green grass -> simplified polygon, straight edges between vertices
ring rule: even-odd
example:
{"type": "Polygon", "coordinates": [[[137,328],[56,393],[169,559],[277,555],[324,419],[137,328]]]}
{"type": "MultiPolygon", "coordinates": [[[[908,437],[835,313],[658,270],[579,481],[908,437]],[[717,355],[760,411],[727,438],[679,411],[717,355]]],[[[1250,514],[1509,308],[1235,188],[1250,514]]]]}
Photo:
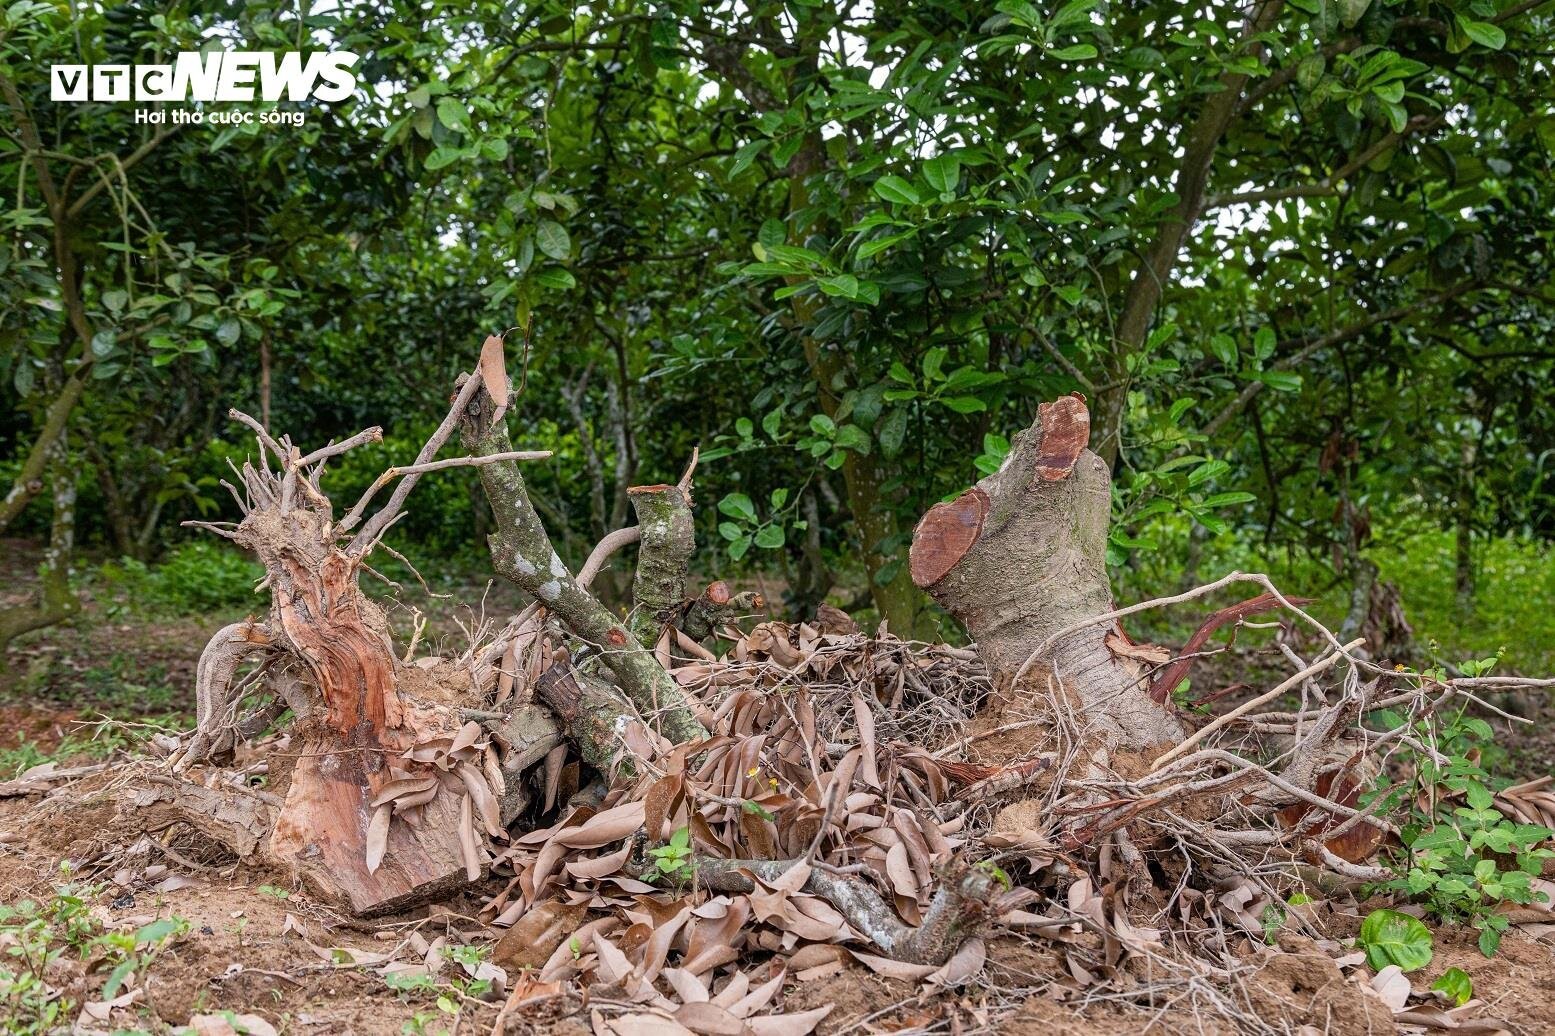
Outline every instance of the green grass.
{"type": "Polygon", "coordinates": [[[162,663],[143,664],[130,653],[118,650],[102,663],[78,672],[49,655],[49,664],[29,672],[18,687],[4,695],[6,704],[64,706],[98,719],[86,718],[47,751],[31,740],[0,749],[0,779],[7,779],[29,768],[50,761],[65,763],[107,758],[120,751],[133,749],[158,731],[188,728],[193,721],[187,713],[193,689],[175,687],[162,663]]]}
{"type": "MultiPolygon", "coordinates": [[[[1376,544],[1365,552],[1378,566],[1381,578],[1398,586],[1418,650],[1435,660],[1449,663],[1501,653],[1501,672],[1555,676],[1555,566],[1548,561],[1548,549],[1535,541],[1512,537],[1475,542],[1476,592],[1470,610],[1460,609],[1454,593],[1454,543],[1451,534],[1438,530],[1392,533],[1379,529],[1376,544]]],[[[1266,573],[1285,594],[1316,598],[1307,610],[1335,630],[1348,612],[1348,586],[1337,580],[1331,565],[1302,555],[1266,554],[1230,532],[1206,544],[1198,581],[1209,582],[1232,570],[1266,573]]],[[[1187,544],[1186,531],[1181,537],[1163,538],[1163,549],[1138,556],[1129,568],[1114,573],[1114,588],[1121,603],[1172,594],[1185,588],[1183,558],[1187,544]]],[[[1138,616],[1128,626],[1167,644],[1182,642],[1212,609],[1206,602],[1191,602],[1159,614],[1138,616]]],[[[1227,590],[1221,604],[1240,598],[1236,591],[1227,590]]]]}
{"type": "Polygon", "coordinates": [[[1475,549],[1476,591],[1470,611],[1460,610],[1455,599],[1453,540],[1447,533],[1421,533],[1371,554],[1385,577],[1400,587],[1406,614],[1422,644],[1439,643],[1438,654],[1449,660],[1487,656],[1505,646],[1503,670],[1531,675],[1555,675],[1555,566],[1550,563],[1549,549],[1533,542],[1510,537],[1478,542],[1475,549]]]}
{"type": "Polygon", "coordinates": [[[10,748],[0,749],[0,779],[10,779],[31,768],[52,761],[64,763],[71,760],[106,758],[119,749],[130,745],[130,740],[121,732],[111,727],[101,727],[95,733],[69,734],[50,750],[45,751],[33,742],[23,742],[10,748]]]}
{"type": "Polygon", "coordinates": [[[268,595],[255,593],[254,588],[264,575],[263,567],[255,560],[234,548],[205,541],[191,541],[173,548],[162,561],[152,566],[127,558],[101,565],[96,577],[109,615],[164,615],[189,616],[265,611],[268,595]]]}

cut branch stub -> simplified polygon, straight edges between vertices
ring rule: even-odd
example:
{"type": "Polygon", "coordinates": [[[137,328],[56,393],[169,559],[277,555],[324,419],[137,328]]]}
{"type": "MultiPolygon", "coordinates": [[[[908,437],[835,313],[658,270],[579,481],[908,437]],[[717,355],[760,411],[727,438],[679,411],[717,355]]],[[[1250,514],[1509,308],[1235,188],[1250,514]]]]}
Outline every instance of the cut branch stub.
{"type": "Polygon", "coordinates": [[[747,591],[736,594],[722,581],[715,581],[707,587],[699,597],[686,603],[679,624],[681,631],[693,640],[699,642],[716,633],[721,627],[732,624],[739,616],[766,609],[765,597],[758,592],[747,591]]]}
{"type": "Polygon", "coordinates": [[[631,629],[638,642],[650,650],[655,645],[664,626],[674,620],[685,602],[687,571],[694,548],[694,522],[689,491],[678,485],[649,485],[629,488],[628,494],[637,517],[640,531],[639,555],[633,587],[633,609],[631,629]]]}
{"type": "Polygon", "coordinates": [[[952,501],[934,505],[919,523],[910,550],[911,575],[916,585],[922,588],[933,586],[946,576],[975,543],[981,534],[989,509],[989,497],[981,489],[974,487],[952,501]]]}
{"type": "Polygon", "coordinates": [[[1018,435],[1002,468],[953,501],[936,505],[919,522],[909,554],[913,579],[963,623],[975,641],[1000,691],[1009,691],[1029,660],[1032,679],[1024,688],[1045,695],[1051,675],[1055,690],[1107,744],[1138,749],[1177,742],[1183,732],[1170,709],[1149,699],[1138,661],[1115,655],[1104,642],[1110,627],[1099,623],[1060,639],[1043,659],[1033,656],[1052,634],[1112,608],[1105,560],[1110,514],[1110,473],[1099,457],[1086,448],[1090,421],[1083,398],[1075,394],[1041,405],[1033,426],[1018,435]]]}
{"type": "Polygon", "coordinates": [[[1068,477],[1081,454],[1087,448],[1090,427],[1089,416],[1083,396],[1076,393],[1049,403],[1040,403],[1037,426],[1040,430],[1035,467],[1036,477],[1046,481],[1060,481],[1068,477]]]}

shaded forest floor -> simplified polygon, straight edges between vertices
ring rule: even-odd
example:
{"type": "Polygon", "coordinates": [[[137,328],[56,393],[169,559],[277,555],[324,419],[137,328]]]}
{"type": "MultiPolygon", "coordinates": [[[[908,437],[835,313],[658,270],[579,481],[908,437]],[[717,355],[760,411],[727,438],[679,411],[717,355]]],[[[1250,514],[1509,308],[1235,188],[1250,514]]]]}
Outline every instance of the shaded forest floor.
{"type": "MultiPolygon", "coordinates": [[[[87,874],[61,872],[60,860],[79,855],[107,820],[88,808],[38,823],[36,798],[0,797],[0,902],[14,906],[26,899],[56,910],[61,889],[81,894],[92,932],[134,931],[166,917],[182,920],[177,937],[145,963],[138,997],[99,1021],[83,1016],[83,1031],[165,1031],[225,1012],[196,1032],[388,1033],[489,1032],[500,1004],[461,994],[461,964],[439,947],[488,946],[502,934],[477,920],[480,902],[467,897],[367,924],[346,919],[265,871],[202,855],[198,845],[169,841],[170,854],[153,853],[87,874]],[[397,962],[441,961],[446,973],[434,984],[397,988],[390,974],[397,962]]],[[[1351,941],[1371,904],[1336,899],[1317,904],[1311,918],[1329,946],[1285,930],[1271,932],[1272,945],[1248,944],[1241,970],[1210,990],[1171,968],[1156,972],[1149,959],[1128,961],[1127,975],[1103,988],[1077,981],[1052,943],[1014,931],[996,931],[988,941],[988,968],[970,985],[935,992],[840,961],[784,986],[777,1003],[789,1012],[833,1004],[822,1033],[999,1031],[1019,1034],[1236,1032],[1216,997],[1226,998],[1279,1032],[1368,1033],[1401,1032],[1387,1006],[1362,987],[1365,979],[1334,961],[1333,945],[1351,941]]],[[[106,589],[89,594],[77,623],[30,636],[13,649],[0,690],[0,781],[47,761],[61,767],[128,758],[151,733],[191,723],[195,664],[212,629],[241,615],[227,609],[218,614],[129,613],[106,589]]],[[[1481,956],[1472,929],[1437,927],[1435,957],[1414,983],[1422,989],[1451,966],[1469,973],[1484,1010],[1517,1033],[1555,1032],[1555,932],[1509,931],[1497,958],[1481,956]]],[[[1548,773],[1555,758],[1555,706],[1547,696],[1510,703],[1534,721],[1529,725],[1496,722],[1499,758],[1486,760],[1498,772],[1525,777],[1548,773]]],[[[539,990],[508,1031],[591,1032],[589,1004],[539,990]]],[[[1194,679],[1204,689],[1245,681],[1257,686],[1265,663],[1253,648],[1216,656],[1194,679]]],[[[58,966],[75,1007],[101,999],[106,973],[102,960],[66,952],[58,966]]],[[[32,547],[6,543],[0,576],[7,597],[27,592],[36,556],[32,547]]],[[[480,618],[415,594],[437,635],[459,639],[460,625],[480,618]]],[[[452,600],[482,600],[493,617],[516,603],[483,585],[463,588],[452,600]]],[[[416,615],[396,611],[395,622],[408,630],[416,615]]],[[[110,775],[87,776],[86,788],[110,775]]]]}

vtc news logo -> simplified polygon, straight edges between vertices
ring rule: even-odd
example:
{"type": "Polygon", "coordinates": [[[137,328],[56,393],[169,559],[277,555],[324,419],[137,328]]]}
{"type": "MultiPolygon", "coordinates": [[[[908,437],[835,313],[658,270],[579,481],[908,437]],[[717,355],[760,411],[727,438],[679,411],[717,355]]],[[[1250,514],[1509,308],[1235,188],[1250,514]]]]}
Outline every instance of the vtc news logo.
{"type": "Polygon", "coordinates": [[[58,102],[127,102],[162,101],[239,102],[259,100],[274,103],[284,97],[294,102],[312,98],[322,102],[339,102],[353,94],[357,78],[349,71],[359,61],[358,55],[346,52],[307,55],[296,52],[277,54],[266,52],[180,52],[171,64],[145,64],[51,65],[51,100],[58,102]]]}

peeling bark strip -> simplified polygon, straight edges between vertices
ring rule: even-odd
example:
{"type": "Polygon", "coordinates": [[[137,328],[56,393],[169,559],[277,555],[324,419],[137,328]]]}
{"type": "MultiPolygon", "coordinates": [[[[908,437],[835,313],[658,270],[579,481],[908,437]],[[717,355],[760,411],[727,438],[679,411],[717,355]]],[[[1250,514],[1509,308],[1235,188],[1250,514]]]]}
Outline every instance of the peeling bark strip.
{"type": "Polygon", "coordinates": [[[1110,518],[1110,474],[1104,462],[1086,447],[1090,420],[1083,399],[1075,394],[1041,406],[1032,426],[1017,436],[1004,466],[955,501],[932,508],[916,529],[910,553],[912,579],[962,622],[978,646],[1000,693],[1035,692],[1059,695],[1108,746],[1142,749],[1180,741],[1183,732],[1173,713],[1147,696],[1143,665],[1106,648],[1107,626],[1091,625],[1060,640],[1043,659],[1033,655],[1054,633],[1112,609],[1112,598],[1104,561],[1110,518]],[[1030,676],[1020,689],[1013,683],[1030,661],[1030,676]]]}
{"type": "MultiPolygon", "coordinates": [[[[1179,656],[1156,676],[1150,688],[1150,697],[1159,703],[1164,703],[1178,683],[1186,676],[1194,661],[1193,656],[1201,650],[1215,632],[1227,623],[1240,622],[1254,615],[1283,607],[1273,594],[1266,593],[1249,600],[1221,609],[1209,617],[1196,631],[1183,647],[1179,656]]],[[[1290,597],[1289,602],[1299,607],[1311,603],[1312,598],[1290,597]]]]}

